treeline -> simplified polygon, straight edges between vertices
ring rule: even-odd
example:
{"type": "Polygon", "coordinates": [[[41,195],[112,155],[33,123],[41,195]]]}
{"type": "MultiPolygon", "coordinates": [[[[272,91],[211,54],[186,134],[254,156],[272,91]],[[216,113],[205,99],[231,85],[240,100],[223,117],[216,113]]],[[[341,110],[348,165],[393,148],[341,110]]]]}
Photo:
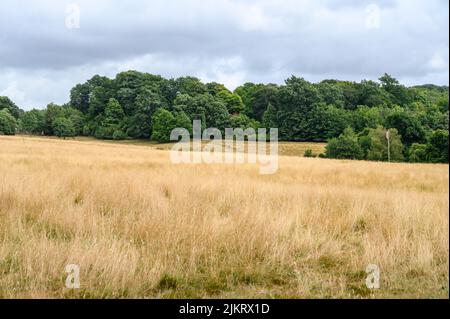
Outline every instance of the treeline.
{"type": "MultiPolygon", "coordinates": [[[[325,80],[319,83],[312,83],[294,76],[285,81],[285,85],[245,83],[232,92],[219,83],[204,83],[193,77],[166,79],[160,76],[134,71],[121,72],[113,79],[96,75],[85,83],[76,85],[70,92],[70,101],[64,105],[49,104],[45,110],[23,111],[6,97],[0,97],[0,133],[7,134],[21,133],[67,137],[82,135],[105,139],[152,139],[159,142],[168,142],[172,128],[179,127],[191,128],[193,120],[201,120],[204,127],[228,128],[271,127],[279,129],[279,139],[285,141],[296,141],[329,142],[325,156],[335,158],[367,159],[385,161],[388,157],[386,133],[390,134],[390,153],[392,161],[433,162],[448,162],[448,87],[429,85],[410,87],[403,86],[394,78],[386,74],[377,81],[352,82],[333,80],[325,80]]],[[[315,156],[308,151],[308,156],[315,156]]]]}

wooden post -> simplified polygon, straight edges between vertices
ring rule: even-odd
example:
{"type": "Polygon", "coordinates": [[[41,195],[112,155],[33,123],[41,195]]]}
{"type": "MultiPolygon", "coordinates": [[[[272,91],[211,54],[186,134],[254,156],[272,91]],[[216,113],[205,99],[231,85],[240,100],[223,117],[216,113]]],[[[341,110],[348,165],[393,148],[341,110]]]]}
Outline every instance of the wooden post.
{"type": "Polygon", "coordinates": [[[389,128],[386,132],[386,136],[388,148],[388,162],[392,161],[390,159],[390,132],[389,128]]]}

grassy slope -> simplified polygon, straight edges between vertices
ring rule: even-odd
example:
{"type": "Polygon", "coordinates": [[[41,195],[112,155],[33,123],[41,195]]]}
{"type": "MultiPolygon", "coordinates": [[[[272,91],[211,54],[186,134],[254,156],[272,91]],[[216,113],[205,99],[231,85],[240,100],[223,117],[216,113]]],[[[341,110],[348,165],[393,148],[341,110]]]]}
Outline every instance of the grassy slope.
{"type": "MultiPolygon", "coordinates": [[[[170,163],[167,152],[148,147],[93,141],[81,141],[18,137],[0,137],[0,297],[275,297],[316,298],[383,297],[448,298],[449,180],[448,165],[422,165],[324,160],[281,156],[279,173],[267,176],[259,175],[257,165],[175,165],[170,163]],[[70,263],[81,265],[81,289],[76,291],[64,289],[65,265],[70,263]],[[368,264],[378,264],[381,270],[381,289],[371,293],[365,286],[365,269],[368,264]]],[[[301,144],[286,145],[291,150],[301,144]]]]}

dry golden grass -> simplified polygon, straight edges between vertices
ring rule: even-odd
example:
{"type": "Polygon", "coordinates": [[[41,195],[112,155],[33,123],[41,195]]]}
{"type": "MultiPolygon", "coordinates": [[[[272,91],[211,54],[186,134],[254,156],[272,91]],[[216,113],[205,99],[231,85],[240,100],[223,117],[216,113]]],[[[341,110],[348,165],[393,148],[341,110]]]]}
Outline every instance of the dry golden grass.
{"type": "Polygon", "coordinates": [[[68,141],[20,137],[0,137],[0,298],[47,297],[189,297],[262,297],[319,298],[379,297],[448,298],[449,224],[449,165],[419,165],[340,161],[280,156],[280,169],[276,175],[259,176],[258,165],[208,165],[204,164],[176,165],[170,163],[168,152],[142,146],[85,141],[68,141]],[[365,285],[365,269],[368,264],[377,264],[381,271],[381,289],[370,292],[365,285]],[[66,264],[78,264],[81,268],[81,290],[65,289],[66,264]]]}
{"type": "MultiPolygon", "coordinates": [[[[303,158],[305,151],[309,149],[313,151],[313,155],[317,156],[324,153],[325,149],[326,143],[297,142],[298,143],[284,142],[278,142],[278,151],[279,155],[292,156],[299,156],[303,158]]],[[[133,140],[111,141],[105,140],[101,143],[107,143],[117,145],[117,144],[132,145],[146,146],[151,147],[157,150],[169,150],[173,147],[174,143],[157,143],[153,141],[145,140],[133,140]]],[[[97,142],[99,141],[91,137],[77,137],[69,139],[74,141],[97,142]]],[[[40,139],[40,137],[34,136],[20,136],[23,138],[36,139],[40,139]]],[[[47,139],[57,140],[57,137],[47,137],[47,139]]],[[[222,144],[223,147],[225,143],[217,142],[215,143],[222,144]]],[[[203,146],[204,145],[210,142],[202,142],[203,146]]]]}

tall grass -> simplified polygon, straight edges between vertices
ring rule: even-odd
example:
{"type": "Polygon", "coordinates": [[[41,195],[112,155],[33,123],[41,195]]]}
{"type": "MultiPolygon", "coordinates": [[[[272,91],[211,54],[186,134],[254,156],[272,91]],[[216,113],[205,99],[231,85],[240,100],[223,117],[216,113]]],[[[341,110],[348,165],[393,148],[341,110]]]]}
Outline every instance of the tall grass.
{"type": "Polygon", "coordinates": [[[257,165],[196,164],[174,165],[169,162],[169,153],[143,146],[0,136],[0,298],[46,297],[120,298],[139,297],[243,297],[322,298],[379,297],[448,298],[449,223],[449,165],[417,165],[280,157],[280,169],[276,175],[261,176],[257,165]],[[65,289],[66,264],[78,264],[81,270],[81,290],[65,289]],[[365,286],[367,264],[377,264],[381,272],[381,289],[372,291],[365,286]]]}

